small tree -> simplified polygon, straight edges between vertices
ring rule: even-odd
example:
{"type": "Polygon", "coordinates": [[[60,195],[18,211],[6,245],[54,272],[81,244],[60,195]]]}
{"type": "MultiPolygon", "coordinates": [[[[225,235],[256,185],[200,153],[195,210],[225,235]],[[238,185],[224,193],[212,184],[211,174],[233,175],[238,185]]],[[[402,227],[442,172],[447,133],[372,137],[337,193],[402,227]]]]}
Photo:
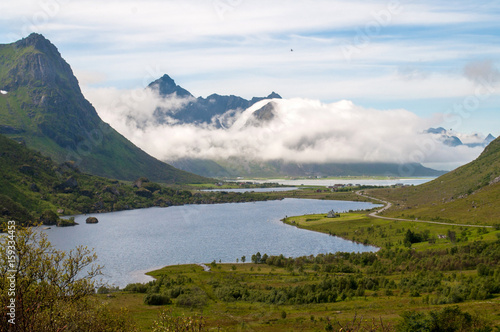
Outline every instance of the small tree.
{"type": "Polygon", "coordinates": [[[448,230],[447,235],[447,236],[452,243],[455,243],[456,241],[456,232],[454,231],[448,230]]]}
{"type": "Polygon", "coordinates": [[[258,264],[261,262],[261,256],[260,252],[258,252],[254,255],[252,255],[251,259],[253,263],[258,264]]]}
{"type": "Polygon", "coordinates": [[[31,228],[15,228],[6,236],[0,236],[0,312],[3,321],[0,325],[0,331],[41,331],[84,330],[90,331],[105,330],[133,330],[124,315],[112,314],[91,295],[95,293],[96,286],[94,279],[101,274],[102,267],[94,264],[98,256],[86,247],[80,246],[68,252],[55,249],[47,239],[46,234],[31,228]],[[15,303],[15,326],[7,322],[9,309],[6,305],[11,302],[15,303]],[[10,291],[14,286],[15,290],[10,291]]]}
{"type": "Polygon", "coordinates": [[[246,256],[242,256],[241,258],[241,262],[244,263],[245,263],[246,259],[246,256]]]}

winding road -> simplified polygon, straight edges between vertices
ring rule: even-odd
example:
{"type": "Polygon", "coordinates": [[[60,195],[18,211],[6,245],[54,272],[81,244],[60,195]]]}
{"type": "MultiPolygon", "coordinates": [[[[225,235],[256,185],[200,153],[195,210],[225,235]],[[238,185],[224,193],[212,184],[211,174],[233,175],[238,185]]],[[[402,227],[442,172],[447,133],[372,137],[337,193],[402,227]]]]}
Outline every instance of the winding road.
{"type": "Polygon", "coordinates": [[[381,202],[385,204],[385,206],[379,210],[376,211],[369,214],[370,217],[389,220],[404,221],[418,222],[425,223],[445,225],[456,226],[470,227],[481,228],[493,228],[493,226],[476,225],[460,224],[440,222],[433,221],[429,221],[414,219],[409,219],[395,218],[379,216],[378,214],[392,207],[392,203],[387,201],[386,201],[370,196],[364,194],[360,191],[356,191],[357,195],[372,199],[381,202]]]}

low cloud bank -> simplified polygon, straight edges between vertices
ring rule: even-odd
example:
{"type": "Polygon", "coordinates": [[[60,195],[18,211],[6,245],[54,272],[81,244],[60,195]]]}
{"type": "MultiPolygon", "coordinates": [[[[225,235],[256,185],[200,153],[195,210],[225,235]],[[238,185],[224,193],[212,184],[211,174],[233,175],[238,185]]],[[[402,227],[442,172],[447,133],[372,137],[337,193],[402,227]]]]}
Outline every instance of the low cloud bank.
{"type": "Polygon", "coordinates": [[[473,160],[482,152],[482,147],[471,148],[466,146],[450,147],[445,145],[434,135],[422,133],[428,128],[436,124],[437,119],[423,119],[405,109],[379,110],[360,107],[347,100],[326,104],[316,100],[302,99],[274,100],[273,116],[265,121],[254,121],[253,113],[265,106],[268,100],[262,101],[241,113],[237,112],[237,117],[231,127],[224,129],[208,125],[180,124],[168,117],[164,123],[159,123],[154,115],[157,106],[174,111],[195,100],[174,97],[162,98],[153,90],[141,89],[127,91],[108,88],[104,89],[85,89],[85,94],[94,105],[102,118],[135,144],[158,159],[171,161],[181,158],[195,158],[219,160],[234,157],[261,160],[282,160],[290,162],[391,162],[401,163],[416,162],[431,165],[440,165],[442,169],[449,169],[473,160]]]}

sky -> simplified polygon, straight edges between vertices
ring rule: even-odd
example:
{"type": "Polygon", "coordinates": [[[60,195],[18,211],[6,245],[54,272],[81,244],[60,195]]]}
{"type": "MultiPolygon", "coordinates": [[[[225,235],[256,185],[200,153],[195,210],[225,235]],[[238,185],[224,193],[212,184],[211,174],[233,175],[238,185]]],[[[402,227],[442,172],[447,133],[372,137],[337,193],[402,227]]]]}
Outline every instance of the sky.
{"type": "MultiPolygon", "coordinates": [[[[273,90],[287,100],[294,100],[307,107],[309,101],[316,101],[323,105],[335,105],[342,101],[352,102],[353,108],[386,112],[410,112],[409,121],[434,127],[441,126],[460,135],[500,135],[500,117],[497,112],[500,101],[500,3],[496,1],[337,1],[317,0],[302,1],[220,0],[146,1],[46,0],[3,1],[0,5],[0,43],[10,43],[35,32],[41,33],[57,46],[62,55],[72,67],[85,95],[96,107],[98,113],[118,122],[119,111],[113,115],[112,103],[102,99],[106,90],[122,94],[140,90],[165,73],[194,95],[205,97],[213,93],[225,95],[233,94],[247,98],[269,95],[273,90]]],[[[407,127],[403,122],[388,122],[385,127],[377,121],[378,125],[387,130],[407,127]]],[[[140,142],[140,133],[132,133],[136,144],[147,147],[149,142],[140,142]]],[[[461,158],[463,162],[477,155],[476,151],[461,158]]],[[[424,161],[430,164],[437,162],[434,157],[424,161]]],[[[134,112],[144,114],[144,109],[134,112]]]]}

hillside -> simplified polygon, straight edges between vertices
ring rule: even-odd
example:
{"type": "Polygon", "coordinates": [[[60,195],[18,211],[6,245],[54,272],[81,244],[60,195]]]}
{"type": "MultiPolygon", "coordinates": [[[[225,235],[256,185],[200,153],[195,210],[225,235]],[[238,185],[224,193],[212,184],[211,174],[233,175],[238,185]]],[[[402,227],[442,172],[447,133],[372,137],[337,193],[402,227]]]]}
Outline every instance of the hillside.
{"type": "Polygon", "coordinates": [[[172,165],[180,169],[207,177],[228,178],[242,177],[253,178],[272,178],[290,176],[302,177],[306,176],[310,176],[314,177],[319,176],[325,177],[348,176],[388,176],[399,177],[402,169],[413,169],[413,176],[420,176],[435,177],[443,174],[446,172],[427,168],[422,165],[417,163],[400,165],[395,163],[296,163],[279,160],[268,161],[248,160],[241,158],[229,158],[224,160],[179,159],[174,161],[169,161],[172,165]]]}
{"type": "Polygon", "coordinates": [[[422,220],[431,220],[473,224],[495,224],[500,225],[500,175],[500,138],[497,138],[488,145],[483,152],[476,160],[442,176],[430,182],[418,186],[372,192],[373,195],[384,197],[397,204],[385,214],[386,216],[418,218],[422,220]]]}
{"type": "Polygon", "coordinates": [[[80,172],[73,162],[68,162],[58,165],[49,158],[43,156],[38,152],[29,149],[22,144],[0,135],[0,168],[2,172],[0,178],[0,224],[8,220],[15,220],[23,224],[35,221],[46,211],[59,212],[63,214],[102,212],[155,206],[165,206],[192,202],[192,196],[190,192],[173,190],[143,179],[134,186],[115,180],[90,175],[80,172]]]}
{"type": "Polygon", "coordinates": [[[156,181],[168,183],[206,183],[208,179],[179,170],[152,157],[137,147],[101,120],[93,106],[86,100],[81,92],[78,82],[70,67],[61,56],[56,47],[41,35],[33,33],[28,37],[14,43],[0,46],[0,88],[3,92],[0,96],[0,132],[37,150],[59,162],[74,161],[82,170],[96,175],[124,180],[133,180],[140,176],[145,176],[156,181]]]}
{"type": "Polygon", "coordinates": [[[45,215],[61,215],[97,213],[151,207],[166,207],[174,205],[193,204],[206,204],[240,202],[275,199],[266,195],[260,195],[252,193],[235,193],[219,192],[193,193],[187,190],[181,190],[182,186],[163,186],[143,177],[137,179],[132,183],[105,178],[87,174],[80,171],[73,162],[55,163],[49,158],[19,143],[0,134],[0,167],[2,171],[0,175],[0,232],[3,223],[9,220],[14,220],[21,224],[29,224],[33,222],[43,221],[45,215]]]}

